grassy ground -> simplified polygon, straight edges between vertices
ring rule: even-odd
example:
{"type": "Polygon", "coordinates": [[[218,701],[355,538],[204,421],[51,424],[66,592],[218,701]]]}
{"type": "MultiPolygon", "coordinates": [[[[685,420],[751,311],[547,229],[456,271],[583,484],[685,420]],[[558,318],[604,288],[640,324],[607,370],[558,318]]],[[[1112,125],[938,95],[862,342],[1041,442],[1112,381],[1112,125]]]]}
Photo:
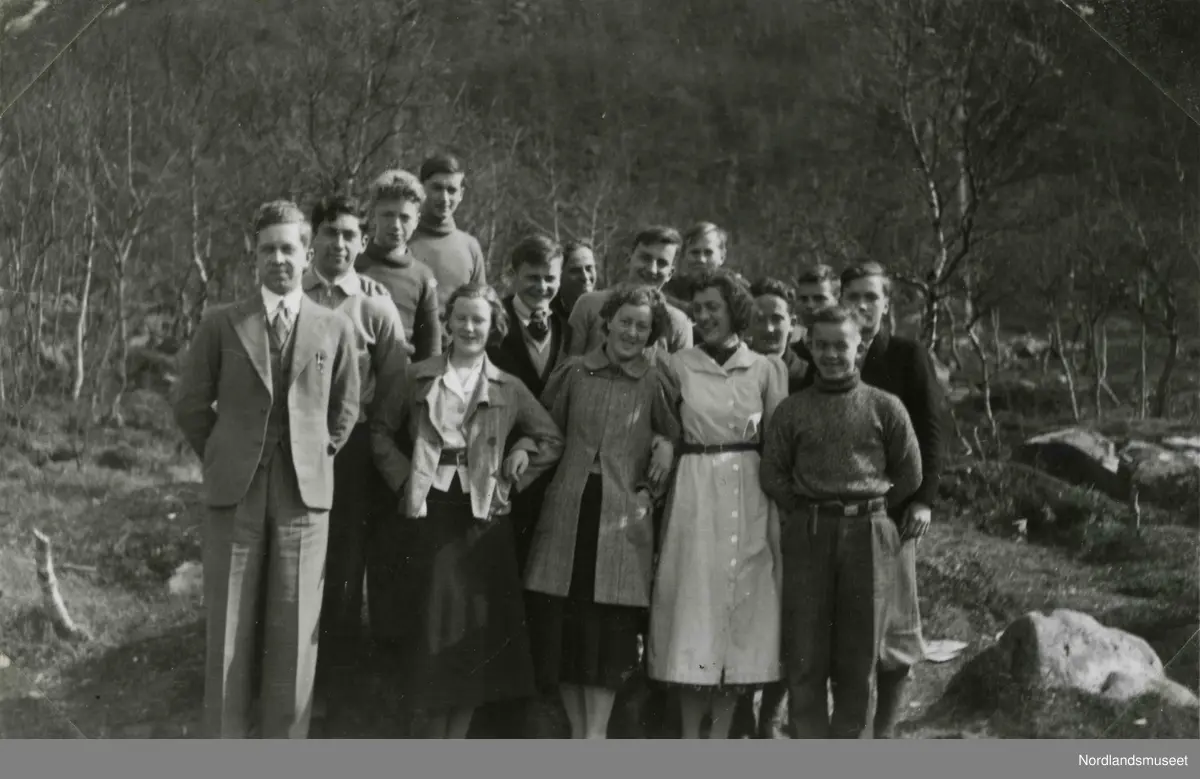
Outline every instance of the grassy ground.
{"type": "MultiPolygon", "coordinates": [[[[175,737],[196,735],[200,703],[203,624],[198,600],[167,595],[166,581],[179,563],[199,556],[198,471],[192,458],[182,456],[160,398],[138,396],[126,430],[94,430],[83,454],[62,409],[43,409],[0,433],[0,651],[12,661],[0,670],[0,737],[175,737]],[[63,592],[72,615],[96,634],[93,642],[73,646],[55,638],[41,617],[32,554],[31,530],[36,526],[53,539],[63,592]]],[[[1106,513],[1122,510],[1059,487],[1048,492],[1018,467],[959,463],[943,489],[946,507],[920,549],[921,595],[927,638],[959,639],[970,644],[960,659],[921,667],[901,735],[912,738],[1196,737],[1196,713],[1161,709],[1144,700],[1123,708],[1075,694],[1008,697],[989,707],[954,688],[947,700],[957,705],[934,707],[957,671],[982,653],[1011,620],[1030,609],[1070,607],[1146,637],[1166,663],[1169,675],[1195,690],[1200,683],[1200,655],[1197,651],[1197,533],[1169,511],[1149,512],[1142,532],[1131,536],[1106,520],[1106,513]],[[1022,496],[1044,502],[1078,530],[1024,542],[1005,535],[1022,496]]]]}

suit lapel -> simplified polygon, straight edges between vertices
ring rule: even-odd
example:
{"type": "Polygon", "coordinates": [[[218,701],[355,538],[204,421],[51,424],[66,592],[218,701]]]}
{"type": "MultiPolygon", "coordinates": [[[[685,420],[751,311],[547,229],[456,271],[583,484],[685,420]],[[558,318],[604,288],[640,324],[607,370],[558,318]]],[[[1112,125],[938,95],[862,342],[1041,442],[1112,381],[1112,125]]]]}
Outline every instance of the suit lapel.
{"type": "Polygon", "coordinates": [[[320,339],[324,329],[324,325],[314,314],[315,303],[306,296],[301,298],[298,318],[295,324],[294,340],[290,374],[288,384],[289,389],[294,383],[299,374],[319,351],[320,339]]]}
{"type": "Polygon", "coordinates": [[[238,307],[234,329],[256,371],[268,392],[273,395],[270,371],[270,360],[265,311],[263,307],[261,296],[256,295],[243,301],[238,307]]]}

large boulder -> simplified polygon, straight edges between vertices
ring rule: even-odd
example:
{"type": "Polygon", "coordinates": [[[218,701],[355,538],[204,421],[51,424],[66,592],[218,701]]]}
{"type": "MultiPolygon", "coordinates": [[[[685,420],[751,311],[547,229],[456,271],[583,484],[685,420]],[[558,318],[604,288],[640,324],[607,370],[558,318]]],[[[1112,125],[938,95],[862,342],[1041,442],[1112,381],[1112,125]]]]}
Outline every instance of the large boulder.
{"type": "Polygon", "coordinates": [[[1129,463],[1118,456],[1114,443],[1099,433],[1081,428],[1068,428],[1041,434],[1027,440],[1013,455],[1017,462],[1034,468],[1074,485],[1095,489],[1114,499],[1123,501],[1129,499],[1132,474],[1129,463]]]}
{"type": "Polygon", "coordinates": [[[1200,702],[1193,691],[1166,677],[1162,662],[1151,646],[1142,638],[1122,630],[1106,626],[1087,614],[1067,609],[1057,609],[1048,613],[1032,611],[1012,622],[1001,636],[995,648],[997,668],[1006,669],[1010,679],[1022,688],[1047,689],[1074,689],[1114,700],[1125,701],[1147,694],[1157,695],[1167,702],[1185,706],[1196,706],[1200,702]]]}
{"type": "Polygon", "coordinates": [[[1128,442],[1120,451],[1120,458],[1132,473],[1132,483],[1136,486],[1139,500],[1169,509],[1190,512],[1191,517],[1196,518],[1200,510],[1200,451],[1186,446],[1172,447],[1136,440],[1128,442]]]}

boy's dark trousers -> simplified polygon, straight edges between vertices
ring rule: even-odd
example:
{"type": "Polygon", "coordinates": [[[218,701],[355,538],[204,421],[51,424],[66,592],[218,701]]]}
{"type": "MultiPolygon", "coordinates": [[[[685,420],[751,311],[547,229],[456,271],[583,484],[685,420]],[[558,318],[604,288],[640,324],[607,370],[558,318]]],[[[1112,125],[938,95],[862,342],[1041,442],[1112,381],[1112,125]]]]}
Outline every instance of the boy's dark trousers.
{"type": "Polygon", "coordinates": [[[373,460],[368,425],[359,423],[353,430],[346,444],[334,459],[335,490],[330,514],[324,591],[320,621],[320,641],[317,665],[317,693],[326,700],[331,726],[347,706],[357,705],[347,695],[363,692],[354,675],[363,666],[366,656],[363,640],[364,577],[371,520],[374,515],[382,482],[373,460]]]}
{"type": "Polygon", "coordinates": [[[868,501],[829,502],[805,505],[787,512],[782,531],[783,571],[783,651],[788,680],[791,727],[795,738],[871,738],[874,707],[876,666],[885,629],[891,588],[900,543],[897,525],[888,516],[883,498],[868,501]],[[832,717],[828,709],[827,682],[832,681],[834,702],[832,717]]]}

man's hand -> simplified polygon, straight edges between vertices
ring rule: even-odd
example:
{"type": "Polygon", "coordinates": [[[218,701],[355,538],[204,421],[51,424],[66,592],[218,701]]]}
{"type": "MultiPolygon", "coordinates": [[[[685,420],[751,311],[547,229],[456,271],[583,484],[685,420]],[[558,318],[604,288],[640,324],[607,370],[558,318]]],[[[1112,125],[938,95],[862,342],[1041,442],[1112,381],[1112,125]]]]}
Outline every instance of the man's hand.
{"type": "Polygon", "coordinates": [[[926,534],[931,523],[931,507],[918,503],[911,503],[906,510],[901,530],[901,541],[916,539],[918,540],[926,534]]]}
{"type": "Polygon", "coordinates": [[[515,450],[507,456],[503,464],[502,473],[503,478],[511,483],[516,484],[522,477],[529,465],[529,457],[527,452],[523,450],[515,450]]]}
{"type": "Polygon", "coordinates": [[[660,438],[655,443],[652,450],[651,461],[647,473],[647,477],[653,488],[657,491],[661,491],[666,485],[666,481],[670,474],[674,456],[674,447],[670,442],[660,438]]]}

